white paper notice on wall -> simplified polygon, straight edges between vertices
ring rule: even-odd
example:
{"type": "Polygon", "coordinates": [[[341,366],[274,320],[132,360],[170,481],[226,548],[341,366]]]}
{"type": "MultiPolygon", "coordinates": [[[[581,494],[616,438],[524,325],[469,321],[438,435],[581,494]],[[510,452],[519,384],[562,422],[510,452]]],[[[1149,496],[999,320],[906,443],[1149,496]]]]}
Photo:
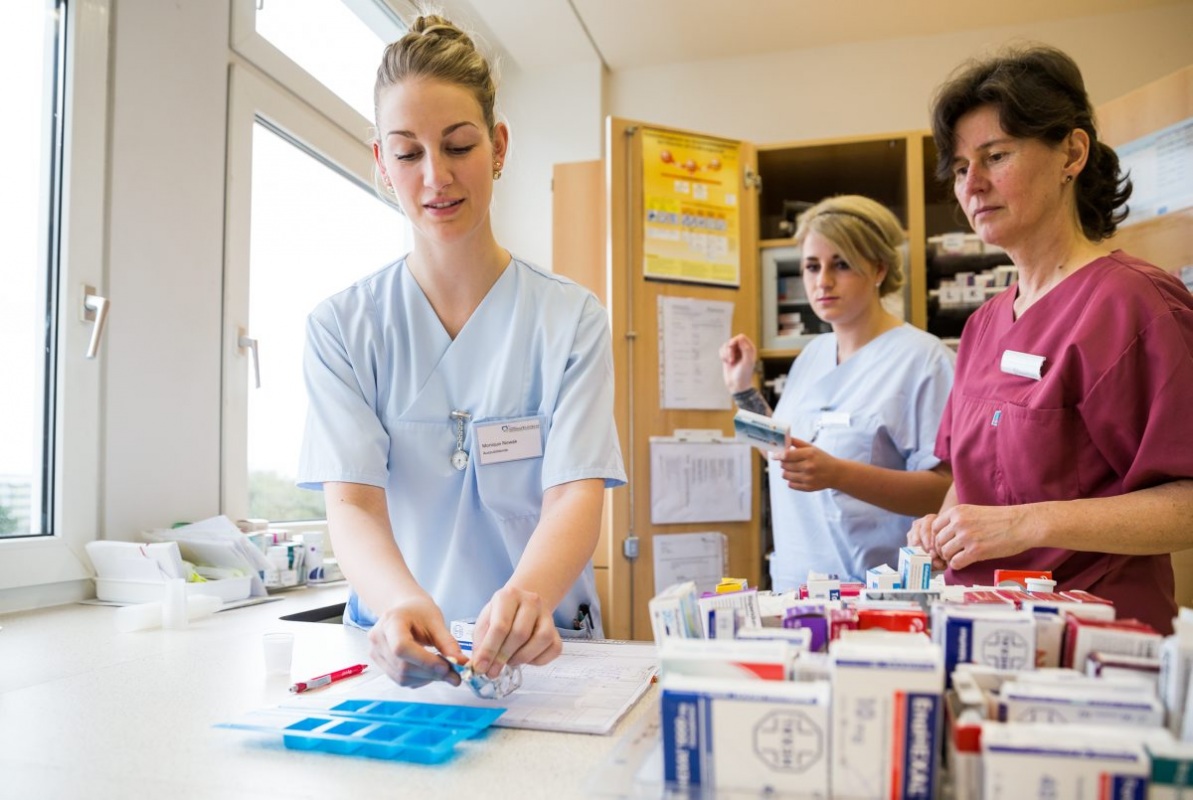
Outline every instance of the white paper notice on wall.
{"type": "Polygon", "coordinates": [[[722,532],[695,532],[697,533],[655,534],[652,538],[652,550],[655,594],[677,583],[693,581],[700,593],[713,591],[725,574],[727,559],[728,537],[722,532]]]}
{"type": "Polygon", "coordinates": [[[658,329],[660,385],[660,407],[666,409],[690,409],[719,410],[732,408],[731,398],[724,385],[719,355],[719,347],[730,338],[734,303],[660,296],[658,300],[658,329]]]}
{"type": "Polygon", "coordinates": [[[651,437],[651,523],[658,524],[746,521],[750,520],[752,492],[751,449],[749,445],[730,439],[708,442],[682,440],[674,437],[651,437]]]}

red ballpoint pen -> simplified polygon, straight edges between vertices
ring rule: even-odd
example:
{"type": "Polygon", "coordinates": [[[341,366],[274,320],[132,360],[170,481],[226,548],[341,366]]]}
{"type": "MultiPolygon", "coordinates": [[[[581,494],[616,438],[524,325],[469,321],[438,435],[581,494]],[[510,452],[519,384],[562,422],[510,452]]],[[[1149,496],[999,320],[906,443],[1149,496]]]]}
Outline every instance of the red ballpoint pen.
{"type": "Polygon", "coordinates": [[[290,688],[290,693],[300,693],[325,686],[335,682],[361,674],[367,668],[367,664],[358,664],[349,667],[293,684],[290,688]]]}

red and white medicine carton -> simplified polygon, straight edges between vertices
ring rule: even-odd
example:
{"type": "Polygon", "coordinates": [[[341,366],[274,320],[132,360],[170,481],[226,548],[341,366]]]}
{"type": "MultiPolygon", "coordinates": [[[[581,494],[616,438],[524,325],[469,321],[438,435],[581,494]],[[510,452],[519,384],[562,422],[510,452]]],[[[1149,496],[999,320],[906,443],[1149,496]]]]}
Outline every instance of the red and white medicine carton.
{"type": "Polygon", "coordinates": [[[927,616],[921,608],[911,609],[887,609],[859,608],[857,612],[858,630],[881,629],[905,632],[927,632],[927,616]]]}
{"type": "Polygon", "coordinates": [[[866,632],[838,640],[830,644],[832,695],[831,779],[833,798],[897,797],[907,800],[930,800],[937,796],[943,710],[943,658],[939,647],[926,641],[921,635],[874,632],[875,639],[868,642],[866,632]],[[892,637],[906,637],[904,647],[892,644],[892,637]]]}
{"type": "Polygon", "coordinates": [[[1083,671],[1088,655],[1093,652],[1113,653],[1158,658],[1162,639],[1161,635],[1145,623],[1132,619],[1110,621],[1092,620],[1070,615],[1067,618],[1064,651],[1062,655],[1062,665],[1083,671]]]}
{"type": "Polygon", "coordinates": [[[1072,615],[1088,619],[1107,621],[1112,621],[1117,617],[1113,603],[1097,601],[1088,601],[1070,596],[1069,593],[1032,593],[1021,601],[1020,607],[1027,611],[1072,615]]]}
{"type": "Polygon", "coordinates": [[[666,639],[659,648],[660,670],[662,675],[678,674],[694,676],[783,681],[790,680],[792,665],[797,653],[790,642],[780,640],[666,639]]]}
{"type": "Polygon", "coordinates": [[[994,583],[1000,587],[1013,584],[1022,589],[1026,589],[1026,580],[1031,579],[1052,579],[1052,572],[1048,570],[1030,570],[996,569],[993,577],[994,583]]]}

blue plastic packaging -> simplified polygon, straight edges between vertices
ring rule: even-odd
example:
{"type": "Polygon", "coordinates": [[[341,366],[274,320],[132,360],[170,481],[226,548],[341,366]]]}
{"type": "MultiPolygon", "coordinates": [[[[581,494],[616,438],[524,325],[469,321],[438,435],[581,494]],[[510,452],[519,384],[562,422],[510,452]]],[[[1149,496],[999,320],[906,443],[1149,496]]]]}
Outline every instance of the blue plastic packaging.
{"type": "Polygon", "coordinates": [[[286,748],[430,764],[443,762],[454,754],[456,744],[479,734],[489,727],[505,709],[371,700],[346,700],[329,709],[289,708],[282,707],[255,711],[231,722],[219,723],[215,727],[280,734],[286,748]]]}

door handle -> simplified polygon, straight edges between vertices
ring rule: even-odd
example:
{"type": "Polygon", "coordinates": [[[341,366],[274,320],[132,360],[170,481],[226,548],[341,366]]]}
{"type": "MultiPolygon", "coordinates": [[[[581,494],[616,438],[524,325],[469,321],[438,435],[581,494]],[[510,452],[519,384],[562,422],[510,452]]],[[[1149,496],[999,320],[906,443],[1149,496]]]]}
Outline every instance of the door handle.
{"type": "Polygon", "coordinates": [[[101,339],[105,329],[108,314],[110,307],[110,300],[106,297],[99,295],[93,287],[85,285],[83,289],[83,300],[81,312],[81,320],[93,323],[91,335],[85,356],[88,360],[96,357],[101,339]]]}
{"type": "Polygon", "coordinates": [[[261,386],[259,357],[258,340],[248,336],[242,328],[238,337],[238,347],[248,349],[252,360],[255,385],[258,390],[261,386]]]}

